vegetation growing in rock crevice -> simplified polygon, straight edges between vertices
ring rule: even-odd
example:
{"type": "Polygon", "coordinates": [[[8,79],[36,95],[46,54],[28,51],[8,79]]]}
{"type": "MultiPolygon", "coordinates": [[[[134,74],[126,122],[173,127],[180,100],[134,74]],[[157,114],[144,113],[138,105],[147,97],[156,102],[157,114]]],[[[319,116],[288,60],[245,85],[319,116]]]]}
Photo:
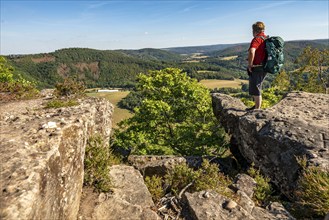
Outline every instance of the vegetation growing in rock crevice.
{"type": "Polygon", "coordinates": [[[298,161],[302,169],[301,174],[298,180],[297,185],[296,191],[294,192],[296,200],[292,207],[292,212],[298,217],[308,217],[310,218],[315,217],[319,217],[323,218],[329,211],[329,172],[322,169],[318,167],[312,166],[307,166],[306,158],[299,158],[298,161]]]}
{"type": "Polygon", "coordinates": [[[55,89],[53,93],[56,98],[48,101],[46,104],[45,108],[57,108],[74,106],[79,104],[79,103],[76,98],[82,97],[86,94],[84,94],[85,88],[84,83],[82,82],[77,81],[72,78],[65,78],[63,82],[60,82],[55,85],[55,89]]]}
{"type": "Polygon", "coordinates": [[[119,159],[115,157],[109,149],[108,144],[104,143],[102,136],[96,135],[89,138],[87,142],[85,153],[84,168],[84,185],[92,186],[99,190],[99,191],[106,192],[110,191],[112,187],[112,184],[110,176],[110,166],[116,164],[120,163],[119,159]]]}
{"type": "Polygon", "coordinates": [[[232,197],[232,191],[228,187],[232,182],[230,178],[229,178],[219,171],[219,168],[217,164],[211,163],[207,160],[204,160],[200,168],[195,170],[196,169],[191,168],[186,164],[176,165],[173,169],[168,171],[166,175],[163,177],[154,176],[145,178],[146,184],[154,200],[157,201],[165,194],[165,191],[169,192],[175,196],[180,197],[183,192],[195,192],[205,190],[213,190],[225,196],[232,197]],[[169,187],[168,189],[164,189],[163,186],[169,187]]]}
{"type": "Polygon", "coordinates": [[[75,97],[79,97],[84,95],[85,87],[83,82],[75,80],[76,79],[70,78],[65,78],[63,81],[63,82],[56,83],[55,88],[54,95],[57,97],[64,97],[68,98],[75,97]]]}
{"type": "Polygon", "coordinates": [[[270,184],[270,178],[266,177],[263,176],[260,172],[260,170],[255,169],[253,163],[252,165],[248,170],[248,174],[252,177],[253,177],[256,182],[256,187],[254,191],[253,198],[256,204],[261,205],[271,202],[269,201],[274,199],[273,198],[272,196],[273,190],[270,184]]]}

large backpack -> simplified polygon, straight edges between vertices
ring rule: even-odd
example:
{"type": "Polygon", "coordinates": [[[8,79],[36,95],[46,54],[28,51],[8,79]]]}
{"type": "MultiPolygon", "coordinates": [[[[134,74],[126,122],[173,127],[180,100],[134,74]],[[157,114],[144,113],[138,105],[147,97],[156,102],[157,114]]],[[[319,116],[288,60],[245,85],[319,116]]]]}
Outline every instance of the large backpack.
{"type": "Polygon", "coordinates": [[[266,58],[263,64],[264,69],[265,71],[270,73],[275,74],[280,72],[283,66],[284,62],[284,56],[283,51],[284,45],[284,41],[281,37],[275,36],[271,37],[269,37],[265,39],[264,37],[260,37],[265,41],[266,57],[266,58]]]}

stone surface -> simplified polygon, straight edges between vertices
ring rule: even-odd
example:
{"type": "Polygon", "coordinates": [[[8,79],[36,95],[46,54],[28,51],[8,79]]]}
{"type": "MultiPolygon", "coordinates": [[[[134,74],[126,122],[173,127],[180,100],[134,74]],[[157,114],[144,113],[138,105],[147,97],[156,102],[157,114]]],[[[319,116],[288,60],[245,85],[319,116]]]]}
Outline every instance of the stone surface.
{"type": "Polygon", "coordinates": [[[298,93],[290,93],[286,97],[273,107],[265,110],[256,110],[248,112],[245,111],[246,106],[239,100],[227,95],[217,93],[212,95],[214,113],[228,132],[232,135],[232,151],[239,159],[239,155],[248,162],[253,164],[261,169],[262,173],[270,177],[273,182],[277,185],[286,196],[292,197],[291,192],[294,188],[298,176],[299,166],[297,162],[296,157],[306,156],[308,163],[321,167],[329,171],[329,112],[328,110],[329,96],[325,94],[315,94],[300,92],[298,93]]]}
{"type": "Polygon", "coordinates": [[[255,207],[252,211],[252,213],[251,213],[255,219],[259,219],[270,220],[274,219],[283,220],[290,220],[294,219],[290,214],[283,206],[282,204],[275,202],[272,203],[264,209],[259,207],[255,207]]]}
{"type": "MultiPolygon", "coordinates": [[[[185,199],[189,209],[191,217],[195,220],[226,220],[230,219],[239,220],[246,220],[244,219],[253,220],[265,219],[272,220],[281,220],[285,219],[294,220],[294,219],[284,208],[281,204],[276,202],[271,204],[266,208],[256,207],[253,205],[249,205],[245,206],[239,204],[232,200],[213,191],[200,191],[202,192],[189,193],[185,193],[185,199]],[[207,196],[203,196],[206,192],[207,196]],[[247,206],[247,210],[245,209],[247,206]]],[[[243,195],[247,197],[247,195],[241,191],[237,191],[242,193],[243,195]]]]}
{"type": "Polygon", "coordinates": [[[244,192],[248,197],[252,198],[253,196],[254,190],[257,184],[255,180],[251,177],[246,174],[238,174],[235,179],[235,184],[234,182],[233,186],[236,190],[240,190],[244,192]]]}
{"type": "Polygon", "coordinates": [[[185,193],[186,201],[188,205],[190,212],[191,216],[196,220],[225,220],[229,219],[236,220],[242,220],[247,219],[254,220],[254,218],[245,210],[239,205],[232,201],[228,198],[217,193],[213,191],[200,191],[202,192],[190,193],[185,193]],[[233,206],[228,208],[227,205],[229,205],[235,203],[234,208],[233,206]],[[208,195],[207,197],[203,196],[206,192],[208,195]]]}
{"type": "Polygon", "coordinates": [[[76,219],[79,207],[83,178],[83,164],[86,140],[97,132],[108,142],[112,126],[111,122],[113,107],[108,101],[101,99],[87,98],[78,100],[79,105],[67,108],[49,109],[44,109],[44,103],[48,100],[42,99],[1,104],[0,122],[1,128],[0,134],[1,178],[0,219],[76,219]]]}
{"type": "Polygon", "coordinates": [[[238,190],[237,192],[238,198],[239,196],[238,204],[249,213],[252,213],[253,208],[254,210],[255,205],[254,201],[253,201],[250,196],[249,198],[248,196],[244,191],[238,190]]]}
{"type": "Polygon", "coordinates": [[[123,165],[116,165],[111,167],[110,172],[111,180],[112,178],[114,184],[113,193],[107,195],[106,200],[99,201],[93,192],[87,191],[81,202],[81,206],[79,214],[79,219],[101,219],[112,220],[123,219],[157,220],[161,218],[150,208],[154,206],[151,195],[144,183],[143,178],[139,172],[131,166],[123,165]],[[85,207],[89,207],[89,210],[86,210],[85,207]]]}
{"type": "Polygon", "coordinates": [[[164,176],[167,172],[167,171],[172,169],[177,165],[181,164],[185,164],[187,162],[186,158],[182,157],[168,156],[140,156],[132,155],[128,157],[128,162],[133,166],[140,171],[143,176],[151,176],[155,175],[160,176],[164,176]]]}

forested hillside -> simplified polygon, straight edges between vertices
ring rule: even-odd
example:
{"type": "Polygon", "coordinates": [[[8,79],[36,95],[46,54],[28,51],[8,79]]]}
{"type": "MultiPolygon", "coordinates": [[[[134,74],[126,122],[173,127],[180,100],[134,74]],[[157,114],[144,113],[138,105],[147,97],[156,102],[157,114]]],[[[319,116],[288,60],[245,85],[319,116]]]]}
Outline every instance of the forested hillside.
{"type": "MultiPolygon", "coordinates": [[[[180,68],[190,76],[199,80],[206,79],[233,79],[235,78],[246,79],[245,69],[246,63],[248,44],[223,45],[219,45],[180,48],[158,49],[154,49],[150,48],[138,50],[99,50],[84,48],[71,48],[58,50],[52,53],[48,53],[29,55],[13,55],[5,57],[14,68],[16,74],[20,74],[26,79],[37,82],[38,88],[50,88],[66,77],[73,77],[84,82],[87,87],[123,87],[128,88],[134,86],[138,73],[145,73],[150,70],[159,70],[168,67],[180,68]]],[[[310,46],[313,48],[328,48],[328,40],[315,40],[313,41],[296,41],[286,42],[285,49],[285,70],[293,70],[295,66],[294,62],[306,46],[310,46]]]]}

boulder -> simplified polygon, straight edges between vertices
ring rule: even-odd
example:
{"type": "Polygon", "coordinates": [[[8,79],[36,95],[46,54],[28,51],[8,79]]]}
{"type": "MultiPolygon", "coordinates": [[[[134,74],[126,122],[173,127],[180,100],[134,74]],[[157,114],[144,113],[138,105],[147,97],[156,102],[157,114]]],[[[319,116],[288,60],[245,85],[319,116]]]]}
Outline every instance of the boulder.
{"type": "Polygon", "coordinates": [[[198,220],[207,220],[211,219],[218,220],[225,220],[229,219],[236,220],[242,220],[246,219],[253,220],[255,219],[250,214],[234,201],[213,191],[203,191],[199,192],[191,193],[186,192],[185,195],[186,202],[188,206],[191,215],[193,219],[198,220]]]}
{"type": "Polygon", "coordinates": [[[150,192],[149,192],[139,171],[130,166],[124,165],[115,165],[110,168],[110,175],[113,182],[113,192],[106,194],[102,193],[95,197],[95,193],[87,189],[84,193],[85,195],[82,200],[79,215],[79,219],[85,220],[98,219],[116,220],[121,219],[160,220],[161,218],[150,208],[154,206],[150,192]]]}
{"type": "Polygon", "coordinates": [[[253,196],[253,194],[257,184],[255,180],[253,178],[246,174],[238,174],[235,178],[235,182],[233,185],[233,186],[238,192],[239,190],[245,192],[248,197],[252,198],[253,196]]]}
{"type": "Polygon", "coordinates": [[[305,156],[309,165],[314,165],[322,168],[329,171],[329,113],[328,108],[329,96],[325,94],[314,94],[302,92],[290,93],[276,105],[268,109],[264,110],[245,111],[246,107],[240,100],[227,95],[218,93],[212,94],[213,109],[216,116],[224,127],[227,132],[232,136],[231,143],[231,150],[237,158],[244,160],[249,163],[254,163],[256,167],[260,168],[261,172],[270,178],[287,197],[292,197],[291,193],[295,186],[298,176],[300,168],[296,158],[305,156]]]}
{"type": "MultiPolygon", "coordinates": [[[[230,219],[237,220],[246,220],[244,219],[253,220],[263,219],[274,220],[281,220],[285,219],[290,220],[295,220],[283,207],[280,203],[271,203],[267,208],[255,207],[253,203],[253,205],[242,205],[235,201],[222,195],[221,195],[214,191],[200,191],[202,192],[189,193],[185,193],[185,199],[192,219],[197,220],[207,220],[211,219],[218,220],[226,220],[230,219]]],[[[250,198],[248,199],[252,202],[250,198]]]]}
{"type": "Polygon", "coordinates": [[[108,142],[112,126],[111,122],[113,107],[109,102],[103,99],[86,98],[78,100],[79,105],[65,108],[47,109],[43,107],[47,100],[43,99],[25,101],[3,104],[1,106],[0,121],[1,129],[0,134],[1,176],[0,181],[1,185],[0,214],[0,219],[77,219],[83,181],[83,165],[86,142],[89,137],[97,134],[108,142]]]}

